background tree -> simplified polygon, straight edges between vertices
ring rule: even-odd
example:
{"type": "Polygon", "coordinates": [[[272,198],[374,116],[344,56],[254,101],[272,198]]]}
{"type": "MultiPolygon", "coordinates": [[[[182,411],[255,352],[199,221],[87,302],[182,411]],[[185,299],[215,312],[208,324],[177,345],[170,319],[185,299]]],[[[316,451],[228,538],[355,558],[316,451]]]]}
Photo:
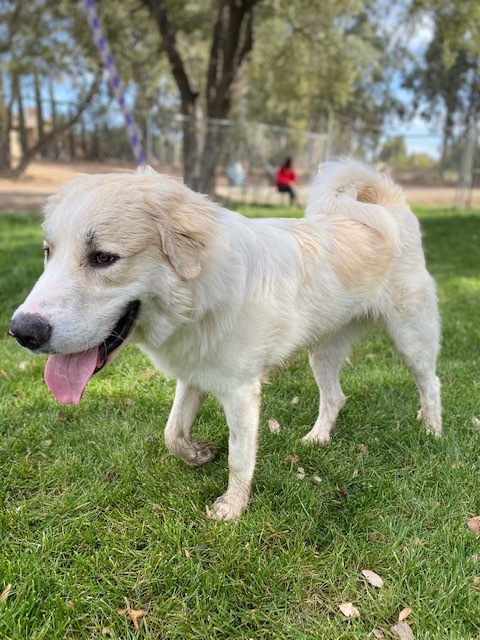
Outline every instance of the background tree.
{"type": "MultiPolygon", "coordinates": [[[[149,9],[157,25],[170,66],[179,91],[182,115],[184,116],[184,140],[183,144],[184,178],[188,185],[200,191],[211,192],[214,184],[214,171],[222,149],[225,135],[224,128],[207,119],[224,119],[228,117],[232,103],[235,84],[240,70],[253,46],[253,37],[254,9],[259,0],[221,0],[217,6],[216,18],[210,38],[210,51],[207,64],[204,102],[207,127],[203,149],[199,148],[197,116],[199,92],[187,69],[177,35],[178,8],[181,3],[177,3],[177,14],[173,12],[165,0],[143,0],[144,5],[149,9]]],[[[203,22],[207,5],[198,3],[198,20],[203,22]]],[[[214,12],[214,5],[208,7],[208,15],[214,12]]],[[[192,10],[192,3],[186,3],[188,9],[192,10]]]]}
{"type": "Polygon", "coordinates": [[[413,111],[419,113],[424,120],[433,124],[440,124],[442,131],[442,144],[440,168],[442,174],[446,166],[449,148],[456,136],[464,136],[470,121],[478,119],[480,112],[480,1],[476,0],[453,4],[444,0],[434,0],[428,3],[423,0],[414,0],[411,6],[411,18],[416,19],[423,14],[429,18],[433,26],[431,39],[421,57],[406,76],[404,82],[404,87],[411,90],[414,96],[412,107],[413,111]]]}

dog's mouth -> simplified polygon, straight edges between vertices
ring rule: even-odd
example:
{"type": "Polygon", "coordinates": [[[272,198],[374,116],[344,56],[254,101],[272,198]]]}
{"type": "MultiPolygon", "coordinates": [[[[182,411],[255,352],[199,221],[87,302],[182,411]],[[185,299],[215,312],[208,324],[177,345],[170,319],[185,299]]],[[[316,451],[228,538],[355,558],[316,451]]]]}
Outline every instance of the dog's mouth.
{"type": "Polygon", "coordinates": [[[128,306],[109,335],[99,345],[81,353],[63,355],[59,354],[50,356],[46,364],[44,378],[48,387],[58,401],[64,404],[79,404],[86,386],[91,377],[107,364],[110,356],[121,346],[132,331],[140,308],[140,301],[133,301],[128,306]]]}

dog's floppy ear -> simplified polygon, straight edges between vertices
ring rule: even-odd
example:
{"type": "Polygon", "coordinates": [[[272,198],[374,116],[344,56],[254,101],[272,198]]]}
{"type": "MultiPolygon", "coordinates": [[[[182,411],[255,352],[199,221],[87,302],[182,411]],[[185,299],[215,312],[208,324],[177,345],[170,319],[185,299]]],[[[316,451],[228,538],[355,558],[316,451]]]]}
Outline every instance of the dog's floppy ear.
{"type": "Polygon", "coordinates": [[[211,242],[214,235],[215,217],[214,211],[215,205],[207,200],[204,196],[192,191],[177,180],[161,176],[161,180],[155,181],[154,189],[149,194],[150,205],[161,239],[163,252],[179,275],[188,280],[195,278],[200,274],[202,258],[206,248],[211,242]]]}
{"type": "Polygon", "coordinates": [[[199,275],[201,268],[201,255],[202,245],[200,241],[194,237],[174,228],[168,228],[163,230],[162,239],[164,253],[169,259],[176,272],[182,277],[188,280],[195,278],[199,275]]]}

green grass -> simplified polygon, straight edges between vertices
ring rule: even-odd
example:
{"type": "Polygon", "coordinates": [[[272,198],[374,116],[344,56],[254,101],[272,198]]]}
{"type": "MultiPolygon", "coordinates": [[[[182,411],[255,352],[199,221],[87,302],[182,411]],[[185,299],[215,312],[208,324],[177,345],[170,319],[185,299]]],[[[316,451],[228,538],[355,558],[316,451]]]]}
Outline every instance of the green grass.
{"type": "MultiPolygon", "coordinates": [[[[10,315],[28,292],[42,268],[41,232],[37,218],[0,215],[0,579],[0,592],[11,583],[10,595],[0,606],[0,636],[1,640],[118,638],[193,639],[326,639],[373,638],[373,628],[388,632],[405,606],[413,611],[408,621],[417,638],[468,639],[480,636],[480,540],[466,525],[468,517],[480,514],[480,431],[471,421],[480,415],[480,215],[422,208],[420,214],[429,268],[437,280],[444,335],[439,371],[443,384],[445,436],[437,441],[423,433],[415,418],[418,400],[414,385],[385,338],[373,332],[357,346],[341,377],[348,400],[328,448],[302,446],[299,441],[315,421],[318,393],[303,356],[265,386],[259,454],[251,507],[239,523],[215,523],[204,518],[204,508],[225,490],[227,475],[227,432],[221,407],[210,398],[199,415],[197,434],[216,443],[217,459],[202,470],[191,470],[166,452],[162,435],[175,387],[132,347],[90,383],[80,406],[59,407],[43,383],[44,358],[30,356],[6,336],[10,315]],[[138,632],[120,610],[127,596],[133,608],[147,610],[138,632]],[[362,569],[374,570],[385,580],[382,589],[367,585],[361,578],[362,569]],[[345,618],[337,607],[350,601],[361,611],[359,619],[345,618]],[[267,422],[273,415],[282,426],[279,436],[269,433],[267,422]],[[297,479],[297,466],[304,467],[306,478],[297,479]]],[[[291,214],[292,210],[267,209],[261,215],[291,214]]]]}

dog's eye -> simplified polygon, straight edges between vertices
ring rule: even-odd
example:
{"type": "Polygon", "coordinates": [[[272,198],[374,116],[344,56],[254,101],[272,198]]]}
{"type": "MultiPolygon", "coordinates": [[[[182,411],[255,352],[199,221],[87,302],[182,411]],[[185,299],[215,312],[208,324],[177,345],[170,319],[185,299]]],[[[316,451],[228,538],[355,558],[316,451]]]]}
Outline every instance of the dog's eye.
{"type": "Polygon", "coordinates": [[[94,266],[106,266],[110,265],[115,262],[119,258],[116,255],[103,252],[92,254],[91,261],[94,266]]]}

